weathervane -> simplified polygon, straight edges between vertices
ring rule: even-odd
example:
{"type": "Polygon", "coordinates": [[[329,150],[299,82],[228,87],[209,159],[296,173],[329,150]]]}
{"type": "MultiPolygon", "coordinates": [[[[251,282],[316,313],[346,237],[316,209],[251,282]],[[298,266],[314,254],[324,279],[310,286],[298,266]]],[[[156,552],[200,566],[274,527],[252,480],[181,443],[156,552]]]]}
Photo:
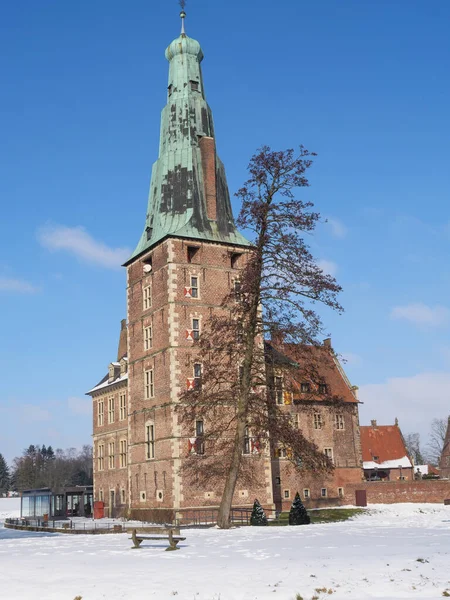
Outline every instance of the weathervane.
{"type": "Polygon", "coordinates": [[[182,21],[182,25],[181,34],[184,35],[185,33],[185,26],[184,26],[186,14],[184,9],[185,9],[186,0],[179,0],[179,4],[181,8],[180,16],[182,21]]]}

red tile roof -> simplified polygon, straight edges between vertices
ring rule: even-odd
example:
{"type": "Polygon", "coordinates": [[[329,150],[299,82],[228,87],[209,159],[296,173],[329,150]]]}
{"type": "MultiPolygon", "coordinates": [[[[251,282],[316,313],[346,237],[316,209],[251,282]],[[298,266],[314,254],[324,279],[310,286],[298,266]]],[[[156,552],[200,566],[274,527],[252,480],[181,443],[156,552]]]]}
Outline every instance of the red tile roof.
{"type": "Polygon", "coordinates": [[[363,462],[373,461],[379,463],[391,460],[394,460],[409,456],[400,429],[398,425],[386,426],[360,426],[361,440],[363,462]]]}
{"type": "Polygon", "coordinates": [[[290,385],[294,395],[294,400],[314,401],[331,399],[331,398],[350,403],[358,403],[356,388],[352,387],[340,363],[329,346],[305,346],[289,344],[277,344],[275,362],[282,356],[287,357],[299,365],[291,369],[289,374],[284,373],[285,384],[290,385]],[[310,383],[310,392],[301,392],[301,383],[310,383]],[[320,384],[326,384],[326,391],[320,392],[319,388],[320,384]]]}

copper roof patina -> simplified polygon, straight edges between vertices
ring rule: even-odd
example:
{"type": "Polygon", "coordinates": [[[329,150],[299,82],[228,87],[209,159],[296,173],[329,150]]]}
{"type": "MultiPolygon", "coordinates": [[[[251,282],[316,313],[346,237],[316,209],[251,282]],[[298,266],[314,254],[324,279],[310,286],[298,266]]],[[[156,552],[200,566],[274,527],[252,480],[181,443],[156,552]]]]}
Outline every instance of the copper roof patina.
{"type": "Polygon", "coordinates": [[[170,63],[169,72],[168,101],[162,112],[161,123],[159,159],[153,164],[145,228],[139,242],[127,264],[165,238],[169,236],[246,246],[251,245],[236,229],[233,217],[224,166],[219,157],[215,156],[217,220],[208,218],[205,198],[204,177],[199,140],[205,136],[215,138],[212,113],[206,101],[201,66],[203,52],[198,42],[183,33],[166,49],[166,57],[170,63]]]}

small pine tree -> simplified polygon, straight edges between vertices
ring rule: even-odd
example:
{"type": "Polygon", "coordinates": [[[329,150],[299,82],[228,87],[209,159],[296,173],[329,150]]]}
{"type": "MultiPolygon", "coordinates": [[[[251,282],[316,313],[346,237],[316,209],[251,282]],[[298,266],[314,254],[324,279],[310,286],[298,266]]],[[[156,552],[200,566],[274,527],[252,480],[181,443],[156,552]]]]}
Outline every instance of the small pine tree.
{"type": "Polygon", "coordinates": [[[264,526],[268,525],[267,518],[263,509],[261,505],[257,499],[255,499],[251,516],[250,523],[253,526],[264,526]]]}
{"type": "Polygon", "coordinates": [[[297,492],[291,507],[289,514],[289,525],[297,525],[310,524],[311,521],[303,504],[301,501],[299,493],[297,492]]]}
{"type": "Polygon", "coordinates": [[[2,454],[0,454],[0,496],[7,493],[10,488],[10,474],[8,466],[2,454]]]}

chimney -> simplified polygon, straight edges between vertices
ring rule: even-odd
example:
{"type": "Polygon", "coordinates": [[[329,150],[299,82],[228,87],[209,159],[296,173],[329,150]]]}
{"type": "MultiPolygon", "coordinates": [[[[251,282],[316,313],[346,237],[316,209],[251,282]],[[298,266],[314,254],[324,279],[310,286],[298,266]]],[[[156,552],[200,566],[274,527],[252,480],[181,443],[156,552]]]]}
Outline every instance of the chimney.
{"type": "Polygon", "coordinates": [[[331,348],[331,339],[330,337],[325,339],[324,338],[323,345],[330,348],[331,348]]]}
{"type": "Polygon", "coordinates": [[[199,139],[199,146],[200,150],[203,174],[207,216],[209,220],[217,220],[216,174],[216,151],[214,138],[206,136],[204,136],[199,139]]]}
{"type": "Polygon", "coordinates": [[[121,319],[121,327],[119,341],[117,357],[118,363],[123,357],[127,355],[127,330],[126,319],[121,319]]]}
{"type": "Polygon", "coordinates": [[[376,429],[377,427],[377,421],[375,420],[371,420],[371,425],[373,429],[376,429]]]}

